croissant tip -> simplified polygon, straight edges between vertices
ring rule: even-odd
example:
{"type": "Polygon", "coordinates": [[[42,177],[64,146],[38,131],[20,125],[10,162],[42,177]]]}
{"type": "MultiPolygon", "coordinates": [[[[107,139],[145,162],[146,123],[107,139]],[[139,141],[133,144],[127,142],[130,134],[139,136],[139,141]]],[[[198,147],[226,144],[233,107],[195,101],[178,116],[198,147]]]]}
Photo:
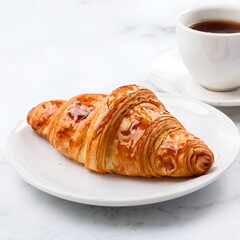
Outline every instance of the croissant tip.
{"type": "Polygon", "coordinates": [[[208,173],[212,167],[213,163],[213,158],[212,158],[209,156],[200,156],[197,160],[195,168],[196,174],[193,175],[202,175],[208,173]]]}

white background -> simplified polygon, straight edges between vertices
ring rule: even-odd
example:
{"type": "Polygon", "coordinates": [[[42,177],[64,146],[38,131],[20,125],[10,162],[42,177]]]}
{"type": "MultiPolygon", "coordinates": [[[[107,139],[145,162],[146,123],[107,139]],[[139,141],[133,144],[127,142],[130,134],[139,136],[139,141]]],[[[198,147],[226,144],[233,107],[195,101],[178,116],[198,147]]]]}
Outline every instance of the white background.
{"type": "MultiPolygon", "coordinates": [[[[6,156],[6,145],[8,136],[17,123],[24,118],[31,107],[43,100],[55,98],[67,98],[80,93],[89,92],[108,92],[123,84],[136,83],[149,86],[147,71],[149,63],[162,53],[177,47],[177,41],[175,31],[175,20],[178,13],[185,9],[201,5],[230,4],[240,7],[239,1],[224,1],[170,0],[166,1],[152,0],[80,0],[36,1],[0,0],[0,107],[1,111],[0,148],[0,239],[18,240],[73,239],[149,239],[153,238],[164,239],[239,239],[240,191],[240,156],[229,170],[218,181],[199,191],[177,199],[162,203],[144,206],[119,208],[96,207],[69,202],[49,195],[38,190],[25,183],[9,166],[6,156]]],[[[220,109],[234,121],[240,131],[240,107],[229,107],[220,109]]]]}

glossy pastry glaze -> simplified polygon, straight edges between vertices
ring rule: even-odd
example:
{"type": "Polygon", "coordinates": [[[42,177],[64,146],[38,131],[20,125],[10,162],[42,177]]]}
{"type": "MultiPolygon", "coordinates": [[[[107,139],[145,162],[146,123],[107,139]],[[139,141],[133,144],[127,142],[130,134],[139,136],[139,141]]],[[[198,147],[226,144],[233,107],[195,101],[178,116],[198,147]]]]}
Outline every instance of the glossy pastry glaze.
{"type": "Polygon", "coordinates": [[[40,104],[36,107],[30,110],[27,117],[27,120],[31,127],[41,135],[46,138],[47,138],[49,132],[48,130],[48,126],[50,121],[52,117],[55,113],[65,101],[63,100],[51,100],[53,101],[44,102],[40,104]]]}
{"type": "Polygon", "coordinates": [[[74,97],[67,101],[51,101],[40,104],[29,112],[27,119],[29,123],[35,131],[49,139],[50,143],[62,153],[74,160],[84,164],[86,168],[101,173],[114,173],[131,176],[158,177],[165,176],[182,177],[195,176],[204,174],[210,170],[214,162],[214,158],[213,154],[206,144],[192,134],[188,133],[179,121],[166,110],[164,106],[150,90],[136,85],[131,85],[118,88],[108,95],[96,94],[85,94],[74,97]]]}

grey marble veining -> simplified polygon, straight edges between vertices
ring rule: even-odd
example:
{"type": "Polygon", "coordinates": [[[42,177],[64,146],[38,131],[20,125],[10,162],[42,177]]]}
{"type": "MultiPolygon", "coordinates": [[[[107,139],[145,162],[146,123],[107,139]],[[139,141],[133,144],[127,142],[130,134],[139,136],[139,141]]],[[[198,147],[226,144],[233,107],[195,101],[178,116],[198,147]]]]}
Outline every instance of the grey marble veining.
{"type": "Polygon", "coordinates": [[[176,29],[175,26],[170,26],[152,25],[145,26],[139,25],[141,26],[135,25],[131,25],[133,26],[128,26],[123,29],[120,33],[125,34],[131,34],[136,35],[140,37],[155,37],[160,36],[163,34],[175,34],[176,29]]]}

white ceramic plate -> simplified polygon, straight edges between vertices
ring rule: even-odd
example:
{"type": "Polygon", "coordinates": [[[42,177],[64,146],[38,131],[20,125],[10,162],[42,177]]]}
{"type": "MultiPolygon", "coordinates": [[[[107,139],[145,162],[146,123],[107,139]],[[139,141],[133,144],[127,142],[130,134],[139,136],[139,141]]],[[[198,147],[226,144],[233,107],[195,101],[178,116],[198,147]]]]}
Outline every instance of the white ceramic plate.
{"type": "Polygon", "coordinates": [[[178,94],[183,96],[187,96],[210,104],[214,106],[240,106],[240,87],[232,91],[224,92],[216,92],[208,90],[204,88],[195,81],[191,76],[185,67],[183,63],[180,55],[178,50],[173,50],[158,57],[150,66],[149,71],[149,75],[151,80],[161,91],[165,92],[178,94]]]}
{"type": "Polygon", "coordinates": [[[120,176],[112,174],[106,174],[102,175],[88,171],[83,166],[72,161],[62,155],[58,152],[44,139],[39,136],[29,127],[25,121],[20,124],[14,131],[11,136],[9,142],[9,160],[14,168],[26,182],[43,191],[58,197],[72,201],[94,205],[109,206],[126,206],[139,205],[160,202],[182,196],[197,190],[209,184],[215,180],[229,167],[236,157],[238,152],[240,143],[238,130],[234,124],[228,117],[218,110],[206,104],[192,100],[163,93],[158,95],[167,108],[173,114],[183,123],[188,130],[204,140],[213,151],[216,159],[213,169],[207,174],[200,177],[189,179],[166,178],[156,179],[150,179],[120,176]]]}

